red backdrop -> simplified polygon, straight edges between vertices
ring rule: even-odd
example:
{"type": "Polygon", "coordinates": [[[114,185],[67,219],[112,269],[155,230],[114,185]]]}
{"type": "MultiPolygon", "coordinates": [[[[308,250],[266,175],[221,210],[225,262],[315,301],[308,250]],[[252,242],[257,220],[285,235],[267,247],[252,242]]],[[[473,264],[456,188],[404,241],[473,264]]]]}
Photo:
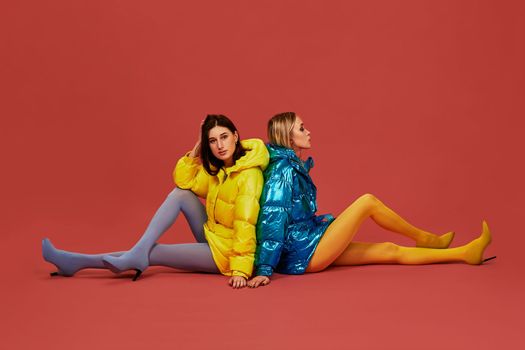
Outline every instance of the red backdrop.
{"type": "MultiPolygon", "coordinates": [[[[523,163],[525,28],[525,7],[522,1],[376,1],[275,1],[260,3],[241,1],[19,1],[3,6],[0,23],[1,204],[1,239],[4,274],[2,328],[10,348],[46,347],[86,348],[111,344],[184,348],[242,344],[254,348],[300,344],[315,347],[326,342],[374,348],[396,345],[400,348],[490,347],[524,341],[517,328],[524,311],[521,252],[525,242],[521,222],[525,167],[523,163]],[[50,280],[46,274],[54,269],[41,259],[40,240],[49,236],[58,247],[89,252],[125,249],[135,241],[172,185],[171,172],[176,160],[194,144],[200,120],[208,113],[224,113],[235,121],[243,137],[265,137],[266,119],[283,110],[299,112],[311,132],[316,166],[311,173],[318,187],[320,212],[339,213],[362,193],[371,192],[415,224],[436,233],[457,230],[455,245],[467,242],[480,233],[482,218],[488,221],[495,239],[488,251],[500,257],[482,268],[454,264],[416,267],[383,266],[332,269],[324,273],[299,277],[279,276],[269,288],[233,292],[224,285],[225,277],[176,273],[154,268],[138,284],[102,271],[81,272],[77,278],[50,280]]],[[[409,242],[366,223],[356,240],[409,242]]],[[[183,219],[162,240],[168,243],[192,240],[183,219]]]]}

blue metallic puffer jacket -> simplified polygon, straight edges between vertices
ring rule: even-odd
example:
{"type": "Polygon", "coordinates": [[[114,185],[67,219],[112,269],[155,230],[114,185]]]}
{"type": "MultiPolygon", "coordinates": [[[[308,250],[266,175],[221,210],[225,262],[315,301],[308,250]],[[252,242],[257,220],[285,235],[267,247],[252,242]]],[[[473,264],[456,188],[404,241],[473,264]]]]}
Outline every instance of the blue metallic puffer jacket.
{"type": "Polygon", "coordinates": [[[313,166],[312,157],[303,163],[291,149],[268,144],[267,146],[270,156],[270,163],[264,173],[265,182],[260,201],[261,206],[257,226],[257,245],[255,265],[257,275],[269,276],[275,271],[287,274],[303,274],[315,250],[320,239],[329,225],[335,219],[330,215],[315,216],[317,209],[316,196],[316,188],[309,175],[309,171],[313,166]]]}

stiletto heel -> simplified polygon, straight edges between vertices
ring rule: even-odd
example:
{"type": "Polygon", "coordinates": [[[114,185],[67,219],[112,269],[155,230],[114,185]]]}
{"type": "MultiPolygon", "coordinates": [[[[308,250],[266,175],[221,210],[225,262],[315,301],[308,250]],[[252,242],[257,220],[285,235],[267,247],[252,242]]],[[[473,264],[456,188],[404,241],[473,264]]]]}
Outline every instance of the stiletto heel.
{"type": "Polygon", "coordinates": [[[496,256],[492,256],[492,257],[487,258],[482,261],[482,263],[483,263],[496,258],[496,256]]]}
{"type": "Polygon", "coordinates": [[[118,274],[124,271],[130,270],[134,270],[136,273],[134,277],[133,276],[133,281],[136,281],[149,265],[149,262],[147,256],[145,260],[127,255],[130,253],[126,253],[121,256],[117,257],[108,255],[103,257],[102,260],[105,267],[109,269],[114,273],[118,274]]]}
{"type": "Polygon", "coordinates": [[[142,271],[138,269],[135,269],[136,273],[132,280],[132,281],[136,281],[140,276],[142,273],[142,271]]]}

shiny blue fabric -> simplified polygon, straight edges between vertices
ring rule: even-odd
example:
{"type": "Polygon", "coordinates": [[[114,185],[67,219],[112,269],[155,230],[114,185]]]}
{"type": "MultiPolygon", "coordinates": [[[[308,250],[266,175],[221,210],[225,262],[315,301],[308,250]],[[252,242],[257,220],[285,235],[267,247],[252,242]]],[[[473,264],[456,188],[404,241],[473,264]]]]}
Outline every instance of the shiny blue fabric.
{"type": "Polygon", "coordinates": [[[313,166],[312,157],[303,163],[291,149],[268,144],[267,146],[270,156],[270,163],[264,173],[265,183],[260,202],[261,206],[257,226],[257,247],[255,264],[257,275],[270,276],[274,270],[280,273],[291,274],[303,274],[320,240],[326,229],[334,219],[332,215],[315,215],[317,210],[316,195],[317,190],[308,173],[313,166]]]}

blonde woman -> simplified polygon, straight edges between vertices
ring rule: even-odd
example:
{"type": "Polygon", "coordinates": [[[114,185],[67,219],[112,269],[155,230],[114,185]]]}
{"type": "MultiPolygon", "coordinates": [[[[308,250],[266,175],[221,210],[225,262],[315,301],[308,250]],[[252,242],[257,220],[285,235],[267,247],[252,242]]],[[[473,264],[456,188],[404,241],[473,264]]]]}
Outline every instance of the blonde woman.
{"type": "Polygon", "coordinates": [[[365,194],[352,203],[335,219],[330,215],[317,216],[316,188],[308,173],[314,162],[310,158],[305,161],[300,159],[301,151],[311,147],[310,131],[306,129],[301,118],[291,111],[274,116],[268,123],[268,129],[270,164],[264,173],[265,184],[261,198],[261,209],[257,226],[256,276],[247,283],[253,288],[270,283],[270,278],[274,271],[287,274],[302,274],[306,272],[319,272],[330,266],[374,264],[426,264],[446,262],[461,262],[476,265],[490,259],[483,259],[483,252],[492,240],[488,225],[483,221],[483,229],[480,237],[461,247],[449,248],[455,232],[437,235],[418,228],[409,223],[371,194],[365,194]],[[403,247],[390,242],[380,243],[353,242],[353,239],[363,221],[369,217],[376,223],[387,230],[401,234],[414,240],[417,247],[403,247]]]}

